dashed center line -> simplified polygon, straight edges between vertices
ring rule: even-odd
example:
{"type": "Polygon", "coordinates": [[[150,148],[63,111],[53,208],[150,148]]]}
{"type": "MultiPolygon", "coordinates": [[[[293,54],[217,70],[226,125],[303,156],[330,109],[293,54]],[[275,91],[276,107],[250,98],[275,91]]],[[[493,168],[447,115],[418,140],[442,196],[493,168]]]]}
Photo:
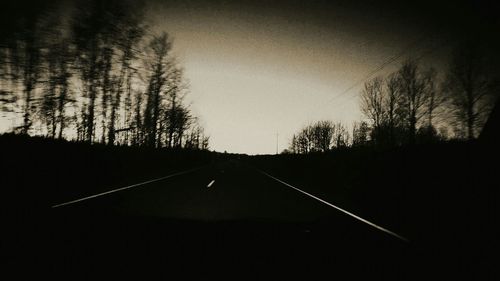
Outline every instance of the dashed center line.
{"type": "Polygon", "coordinates": [[[215,182],[215,180],[212,180],[207,186],[207,188],[210,188],[215,182]]]}

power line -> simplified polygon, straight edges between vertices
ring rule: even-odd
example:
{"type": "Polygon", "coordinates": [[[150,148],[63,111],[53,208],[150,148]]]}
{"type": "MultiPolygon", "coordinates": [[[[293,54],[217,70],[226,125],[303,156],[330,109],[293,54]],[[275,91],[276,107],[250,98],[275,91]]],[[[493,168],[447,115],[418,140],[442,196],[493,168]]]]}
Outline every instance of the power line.
{"type": "MultiPolygon", "coordinates": [[[[419,43],[424,39],[431,37],[427,35],[421,37],[417,40],[413,42],[396,55],[390,58],[374,69],[367,74],[361,79],[357,81],[345,90],[338,95],[331,98],[327,101],[321,104],[325,106],[336,100],[337,100],[343,97],[352,90],[370,78],[376,73],[380,71],[389,65],[393,63],[402,57],[410,50],[414,48],[419,43]]],[[[434,52],[446,44],[440,44],[439,46],[426,49],[418,58],[416,58],[417,61],[430,54],[434,52]]],[[[351,95],[347,100],[357,97],[357,95],[351,95]]]]}
{"type": "Polygon", "coordinates": [[[397,60],[407,53],[410,50],[416,46],[424,39],[428,37],[429,36],[423,36],[418,38],[418,39],[407,46],[399,53],[395,56],[391,57],[373,70],[371,71],[362,78],[349,87],[340,94],[334,97],[327,102],[329,102],[333,101],[337,99],[351,91],[353,89],[360,84],[364,82],[371,77],[376,73],[380,71],[397,60]]]}

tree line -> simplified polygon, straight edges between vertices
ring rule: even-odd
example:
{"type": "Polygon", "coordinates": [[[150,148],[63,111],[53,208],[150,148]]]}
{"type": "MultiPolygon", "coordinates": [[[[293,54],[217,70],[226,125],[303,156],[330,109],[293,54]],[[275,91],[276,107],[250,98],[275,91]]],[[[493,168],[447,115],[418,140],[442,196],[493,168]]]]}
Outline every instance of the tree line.
{"type": "Polygon", "coordinates": [[[51,138],[70,139],[92,143],[175,148],[208,149],[209,138],[184,101],[189,89],[181,67],[172,52],[173,41],[167,32],[153,33],[144,22],[144,6],[140,2],[117,0],[79,0],[69,6],[58,3],[37,3],[31,9],[10,18],[9,27],[1,29],[0,50],[0,104],[4,116],[21,117],[11,130],[16,133],[34,135],[44,135],[51,138]]]}
{"type": "Polygon", "coordinates": [[[390,147],[447,140],[451,138],[473,140],[478,136],[494,104],[495,95],[499,88],[498,80],[486,69],[487,62],[477,43],[468,41],[457,47],[448,66],[447,72],[440,78],[437,71],[433,67],[425,69],[415,60],[409,59],[402,63],[398,70],[385,76],[375,77],[365,83],[360,95],[360,109],[365,119],[352,125],[350,132],[344,124],[327,121],[320,121],[302,128],[297,134],[293,135],[289,147],[284,153],[300,153],[321,152],[349,146],[361,146],[390,147]]]}

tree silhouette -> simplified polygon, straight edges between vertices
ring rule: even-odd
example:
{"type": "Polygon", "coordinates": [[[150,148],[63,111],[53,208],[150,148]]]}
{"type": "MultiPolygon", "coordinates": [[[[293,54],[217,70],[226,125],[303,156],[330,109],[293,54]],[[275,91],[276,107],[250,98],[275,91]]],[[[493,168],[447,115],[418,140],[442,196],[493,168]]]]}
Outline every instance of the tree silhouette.
{"type": "MultiPolygon", "coordinates": [[[[364,88],[361,93],[360,107],[362,112],[369,121],[371,126],[369,134],[372,143],[376,146],[390,147],[407,143],[414,144],[418,138],[418,142],[426,142],[438,139],[440,134],[436,129],[434,123],[436,117],[442,117],[446,100],[438,85],[436,69],[431,68],[422,72],[415,61],[407,60],[402,65],[399,70],[390,74],[384,79],[377,77],[365,83],[364,88]]],[[[356,139],[353,143],[363,142],[363,137],[358,136],[361,132],[359,123],[353,132],[356,139]]]]}
{"type": "Polygon", "coordinates": [[[353,125],[352,142],[352,146],[363,146],[367,144],[368,142],[368,138],[370,133],[370,129],[368,124],[367,123],[362,121],[363,122],[355,122],[353,125]]]}
{"type": "Polygon", "coordinates": [[[372,124],[373,128],[373,134],[376,140],[380,139],[378,137],[381,133],[382,126],[384,121],[384,117],[386,114],[385,102],[383,88],[383,81],[381,77],[377,77],[365,83],[364,88],[361,95],[361,110],[364,115],[369,119],[372,124]]]}
{"type": "Polygon", "coordinates": [[[320,121],[315,123],[311,128],[313,146],[313,150],[318,151],[324,152],[328,151],[331,147],[335,132],[336,126],[330,121],[320,121]]]}
{"type": "Polygon", "coordinates": [[[401,83],[401,94],[399,102],[405,117],[405,121],[407,126],[408,138],[410,144],[414,144],[416,139],[417,125],[426,112],[425,107],[428,101],[429,96],[428,94],[429,88],[428,79],[421,72],[416,62],[408,59],[399,70],[398,73],[401,83]]]}
{"type": "Polygon", "coordinates": [[[90,143],[99,141],[110,145],[121,144],[141,146],[180,148],[189,145],[187,132],[196,140],[196,148],[208,149],[208,139],[196,123],[189,109],[184,105],[183,98],[187,93],[188,87],[183,78],[181,68],[170,53],[172,43],[166,32],[156,36],[149,34],[144,24],[143,5],[132,1],[106,0],[81,0],[75,1],[71,7],[65,6],[38,4],[21,12],[17,4],[6,22],[12,22],[7,28],[4,24],[0,29],[0,110],[15,117],[22,114],[22,124],[12,130],[31,135],[44,135],[51,138],[72,138],[90,143]]]}
{"type": "Polygon", "coordinates": [[[349,145],[349,134],[346,127],[340,123],[335,123],[325,120],[324,121],[320,121],[304,127],[299,133],[293,136],[288,151],[292,153],[306,154],[313,152],[326,152],[336,148],[341,148],[349,145]]]}
{"type": "Polygon", "coordinates": [[[450,98],[453,112],[453,116],[463,128],[465,128],[467,138],[472,139],[476,137],[486,118],[491,109],[492,101],[493,79],[488,73],[485,68],[485,59],[477,43],[470,41],[465,42],[455,50],[452,61],[450,65],[445,84],[445,89],[450,98]]]}
{"type": "Polygon", "coordinates": [[[186,86],[183,81],[182,71],[172,60],[172,68],[169,74],[169,87],[166,92],[166,105],[164,109],[164,118],[163,123],[166,135],[165,138],[165,145],[169,148],[182,146],[182,139],[185,132],[189,126],[192,118],[189,112],[182,103],[185,95],[186,86]]]}
{"type": "Polygon", "coordinates": [[[335,127],[334,138],[334,144],[335,148],[340,148],[347,147],[349,144],[350,138],[349,133],[347,129],[342,123],[339,122],[335,124],[334,129],[335,127]]]}
{"type": "Polygon", "coordinates": [[[92,142],[95,136],[96,108],[96,102],[100,93],[101,103],[101,107],[102,141],[105,141],[106,133],[106,123],[109,101],[114,82],[111,76],[113,69],[113,59],[115,54],[117,41],[115,39],[125,32],[122,27],[127,20],[131,5],[128,1],[122,1],[114,0],[102,1],[90,0],[79,5],[72,23],[72,28],[75,47],[78,55],[76,68],[79,70],[82,81],[84,95],[86,99],[86,108],[82,110],[82,115],[81,119],[84,136],[83,137],[87,142],[92,142]]]}
{"type": "MultiPolygon", "coordinates": [[[[126,115],[125,118],[125,126],[128,126],[130,119],[129,113],[131,109],[132,81],[135,71],[132,65],[133,60],[138,57],[138,52],[135,50],[144,34],[144,27],[141,23],[142,15],[138,15],[138,13],[134,13],[124,19],[117,28],[120,31],[118,35],[115,39],[115,43],[117,47],[117,51],[120,53],[119,58],[119,68],[118,75],[113,78],[112,91],[114,95],[111,98],[111,108],[108,133],[108,144],[115,144],[115,129],[117,121],[117,115],[119,111],[123,92],[126,91],[126,97],[124,103],[126,115]]],[[[125,142],[129,142],[127,138],[125,142]]]]}
{"type": "Polygon", "coordinates": [[[195,124],[187,134],[187,137],[184,146],[189,149],[202,150],[207,150],[209,147],[209,137],[205,135],[203,128],[201,127],[197,124],[195,124]]]}
{"type": "Polygon", "coordinates": [[[145,139],[147,145],[153,147],[157,146],[158,135],[157,135],[159,123],[161,106],[162,106],[164,92],[169,78],[168,75],[171,68],[171,63],[168,56],[171,49],[171,43],[169,40],[168,34],[165,32],[158,36],[154,36],[149,43],[149,51],[151,52],[151,56],[146,60],[146,67],[149,74],[148,83],[146,108],[144,114],[144,126],[146,141],[145,139]]]}
{"type": "Polygon", "coordinates": [[[18,33],[17,44],[19,59],[19,63],[17,66],[17,70],[19,71],[18,76],[22,81],[24,95],[23,102],[24,100],[23,113],[23,125],[20,131],[24,134],[28,134],[33,122],[31,115],[34,109],[33,101],[34,99],[33,92],[40,78],[41,70],[40,38],[36,34],[38,27],[39,16],[36,17],[26,18],[25,24],[22,31],[18,33]]]}
{"type": "Polygon", "coordinates": [[[401,91],[401,82],[400,77],[395,73],[391,73],[385,80],[385,85],[387,93],[384,103],[385,108],[384,125],[388,129],[389,139],[389,144],[393,147],[396,143],[396,133],[401,125],[402,121],[401,110],[399,106],[398,100],[400,99],[401,91]]]}

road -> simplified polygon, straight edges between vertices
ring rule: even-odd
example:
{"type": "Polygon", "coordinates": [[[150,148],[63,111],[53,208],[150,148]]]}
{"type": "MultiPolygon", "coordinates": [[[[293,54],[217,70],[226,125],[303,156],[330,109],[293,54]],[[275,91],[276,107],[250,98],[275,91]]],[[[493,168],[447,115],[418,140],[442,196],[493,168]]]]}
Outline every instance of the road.
{"type": "Polygon", "coordinates": [[[412,245],[358,217],[328,205],[330,198],[315,198],[297,190],[236,159],[224,162],[216,163],[173,176],[75,201],[73,197],[64,202],[55,202],[48,214],[47,242],[41,251],[46,253],[40,262],[51,276],[94,279],[106,273],[113,277],[123,276],[141,278],[148,275],[167,278],[180,274],[187,279],[274,279],[323,279],[323,276],[363,276],[378,279],[408,279],[412,267],[408,257],[412,245]]]}

